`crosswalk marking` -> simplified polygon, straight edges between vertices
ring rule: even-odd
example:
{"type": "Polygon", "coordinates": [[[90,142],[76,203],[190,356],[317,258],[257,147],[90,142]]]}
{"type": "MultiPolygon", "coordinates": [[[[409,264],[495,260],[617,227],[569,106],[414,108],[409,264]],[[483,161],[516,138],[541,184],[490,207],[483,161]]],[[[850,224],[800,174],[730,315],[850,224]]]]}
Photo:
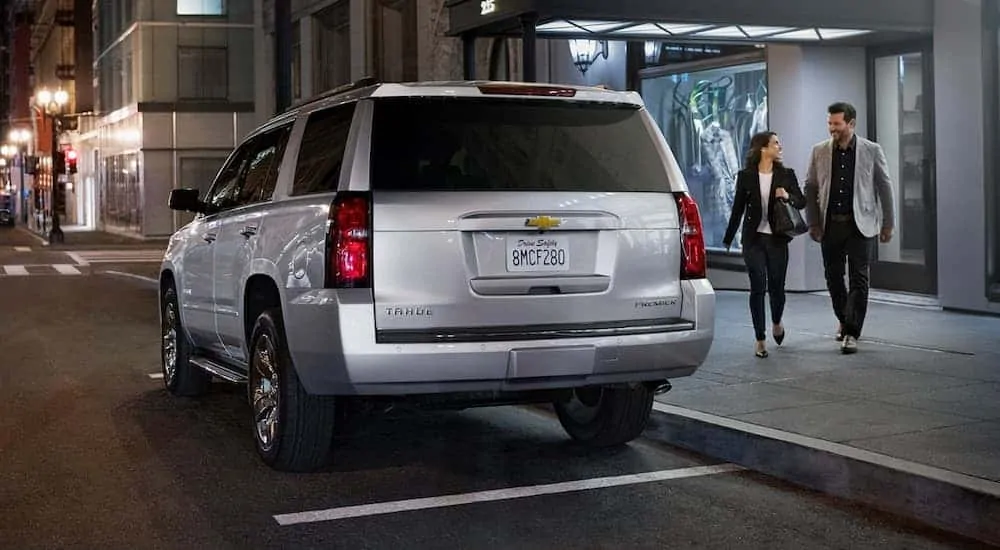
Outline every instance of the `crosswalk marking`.
{"type": "Polygon", "coordinates": [[[158,263],[162,261],[164,253],[163,249],[124,249],[122,250],[86,250],[69,252],[65,253],[78,265],[118,263],[158,263]]]}
{"type": "Polygon", "coordinates": [[[82,273],[77,268],[72,265],[66,264],[54,264],[52,267],[59,273],[63,275],[81,275],[82,273]]]}
{"type": "Polygon", "coordinates": [[[25,276],[30,275],[26,267],[22,265],[6,265],[2,267],[6,274],[10,276],[25,276]]]}
{"type": "Polygon", "coordinates": [[[13,247],[16,252],[31,252],[31,247],[27,246],[15,246],[13,247]]]}

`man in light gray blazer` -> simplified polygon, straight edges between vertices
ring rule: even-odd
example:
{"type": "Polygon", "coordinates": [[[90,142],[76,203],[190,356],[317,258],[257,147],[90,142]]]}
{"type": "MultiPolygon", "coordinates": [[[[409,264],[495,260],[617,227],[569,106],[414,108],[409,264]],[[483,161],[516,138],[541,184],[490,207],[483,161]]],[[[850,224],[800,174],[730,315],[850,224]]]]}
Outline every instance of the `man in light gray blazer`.
{"type": "Polygon", "coordinates": [[[892,190],[886,157],[881,146],[855,134],[856,110],[850,103],[838,102],[828,107],[828,129],[832,138],[814,145],[805,179],[806,217],[812,239],[821,244],[826,281],[835,315],[840,322],[837,338],[843,353],[855,353],[866,315],[869,290],[869,267],[876,253],[875,237],[883,243],[890,241],[895,223],[892,190]],[[847,263],[850,289],[845,288],[845,258],[847,263]]]}

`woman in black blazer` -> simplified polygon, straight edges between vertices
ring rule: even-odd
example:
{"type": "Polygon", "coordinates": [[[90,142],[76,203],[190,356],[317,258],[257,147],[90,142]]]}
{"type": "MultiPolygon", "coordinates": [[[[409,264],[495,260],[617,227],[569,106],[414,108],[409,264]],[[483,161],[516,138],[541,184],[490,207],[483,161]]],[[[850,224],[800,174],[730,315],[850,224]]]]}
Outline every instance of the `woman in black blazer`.
{"type": "Polygon", "coordinates": [[[786,201],[798,209],[804,208],[805,201],[794,171],[781,163],[782,148],[776,132],[761,132],[752,137],[745,168],[738,173],[734,204],[723,243],[729,250],[742,218],[742,252],[749,275],[751,288],[749,302],[756,340],[755,355],[761,358],[767,357],[765,322],[765,292],[769,293],[773,326],[772,336],[779,346],[786,335],[781,321],[785,304],[785,283],[788,261],[788,244],[792,239],[782,234],[773,234],[771,230],[775,205],[780,201],[786,201]]]}

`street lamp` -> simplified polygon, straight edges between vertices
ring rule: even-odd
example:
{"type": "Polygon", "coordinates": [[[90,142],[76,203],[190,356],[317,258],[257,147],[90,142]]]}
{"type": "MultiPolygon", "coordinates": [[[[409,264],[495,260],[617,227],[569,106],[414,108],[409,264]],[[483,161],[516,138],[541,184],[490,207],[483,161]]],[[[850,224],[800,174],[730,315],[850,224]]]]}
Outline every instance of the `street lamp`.
{"type": "Polygon", "coordinates": [[[52,120],[51,154],[52,160],[50,170],[51,178],[50,201],[52,213],[52,226],[49,236],[49,242],[62,242],[64,238],[59,221],[59,200],[65,196],[57,179],[58,171],[58,160],[60,156],[58,149],[58,136],[61,131],[63,110],[69,100],[69,93],[61,89],[54,92],[44,88],[37,91],[35,95],[36,104],[44,116],[48,116],[52,120]]]}
{"type": "Polygon", "coordinates": [[[26,164],[28,160],[28,152],[27,147],[32,137],[31,131],[25,128],[15,128],[10,131],[9,136],[9,140],[15,144],[19,155],[20,175],[20,182],[18,188],[20,211],[22,222],[27,225],[28,221],[28,198],[26,192],[26,164]]]}

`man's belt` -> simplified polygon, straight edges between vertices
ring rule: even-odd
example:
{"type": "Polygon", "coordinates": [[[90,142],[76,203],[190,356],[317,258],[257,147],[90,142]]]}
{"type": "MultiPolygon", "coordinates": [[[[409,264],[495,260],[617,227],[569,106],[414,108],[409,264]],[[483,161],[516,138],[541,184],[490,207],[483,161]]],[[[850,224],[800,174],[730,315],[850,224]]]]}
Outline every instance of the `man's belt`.
{"type": "Polygon", "coordinates": [[[829,214],[830,221],[837,222],[847,222],[853,220],[853,214],[829,214]]]}

